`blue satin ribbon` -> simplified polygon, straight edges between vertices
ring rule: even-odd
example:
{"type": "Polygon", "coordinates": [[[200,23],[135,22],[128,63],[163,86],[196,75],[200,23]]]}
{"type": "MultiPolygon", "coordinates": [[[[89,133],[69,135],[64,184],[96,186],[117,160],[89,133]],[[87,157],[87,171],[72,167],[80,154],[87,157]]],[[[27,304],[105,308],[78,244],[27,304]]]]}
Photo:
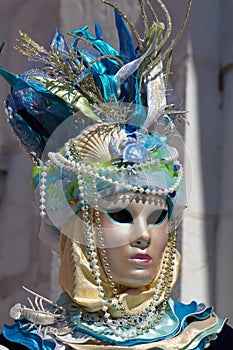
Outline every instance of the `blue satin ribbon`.
{"type": "MultiPolygon", "coordinates": [[[[117,101],[118,98],[117,95],[117,79],[114,74],[109,74],[109,66],[108,68],[105,62],[105,61],[106,60],[94,62],[92,65],[91,63],[93,59],[94,58],[89,55],[86,54],[88,53],[81,52],[84,61],[86,65],[91,64],[89,69],[91,70],[96,80],[97,85],[103,90],[103,94],[106,101],[110,101],[109,100],[113,95],[117,101]]],[[[112,69],[113,71],[113,66],[112,69]]]]}
{"type": "MultiPolygon", "coordinates": [[[[89,27],[85,26],[80,29],[71,31],[70,33],[75,35],[78,37],[83,37],[95,48],[99,51],[101,55],[112,55],[120,58],[119,52],[112,46],[108,43],[98,38],[96,38],[87,30],[88,28],[89,27]]],[[[78,38],[77,38],[73,41],[72,45],[73,49],[77,51],[78,38]]],[[[119,65],[119,63],[115,60],[111,58],[107,58],[115,64],[119,65]]]]}

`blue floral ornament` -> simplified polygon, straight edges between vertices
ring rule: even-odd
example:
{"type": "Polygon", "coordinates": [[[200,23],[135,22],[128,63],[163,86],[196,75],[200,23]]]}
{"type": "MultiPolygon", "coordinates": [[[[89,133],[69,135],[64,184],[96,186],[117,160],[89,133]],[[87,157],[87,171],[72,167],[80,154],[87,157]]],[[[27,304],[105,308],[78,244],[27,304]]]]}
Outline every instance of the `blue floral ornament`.
{"type": "Polygon", "coordinates": [[[144,162],[147,157],[149,153],[149,151],[140,143],[136,142],[128,144],[126,146],[123,151],[123,162],[134,163],[140,163],[144,162]]]}
{"type": "Polygon", "coordinates": [[[119,145],[118,139],[113,136],[111,138],[109,144],[109,148],[112,155],[112,158],[114,164],[117,160],[123,161],[123,154],[126,147],[130,145],[128,144],[135,144],[137,141],[135,137],[134,138],[134,133],[128,135],[123,139],[121,141],[119,145]],[[131,136],[132,134],[133,136],[131,136]]]}
{"type": "Polygon", "coordinates": [[[155,152],[157,149],[166,144],[166,138],[156,132],[150,135],[148,135],[135,131],[134,127],[130,127],[126,129],[130,133],[123,139],[119,145],[117,141],[113,136],[110,142],[110,150],[112,154],[114,159],[119,159],[126,163],[141,163],[145,161],[149,154],[155,152]]]}

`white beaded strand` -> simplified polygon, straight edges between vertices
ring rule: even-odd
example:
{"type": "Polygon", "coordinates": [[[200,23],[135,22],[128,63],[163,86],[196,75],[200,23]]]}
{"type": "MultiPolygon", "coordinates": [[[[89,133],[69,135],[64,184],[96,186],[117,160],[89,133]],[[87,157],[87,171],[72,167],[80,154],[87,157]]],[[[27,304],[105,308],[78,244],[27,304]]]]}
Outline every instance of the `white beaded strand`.
{"type": "Polygon", "coordinates": [[[39,208],[40,210],[40,215],[41,217],[45,217],[46,213],[46,185],[47,169],[47,165],[42,165],[42,170],[40,180],[40,187],[39,185],[40,193],[40,200],[39,198],[40,204],[39,208]]]}

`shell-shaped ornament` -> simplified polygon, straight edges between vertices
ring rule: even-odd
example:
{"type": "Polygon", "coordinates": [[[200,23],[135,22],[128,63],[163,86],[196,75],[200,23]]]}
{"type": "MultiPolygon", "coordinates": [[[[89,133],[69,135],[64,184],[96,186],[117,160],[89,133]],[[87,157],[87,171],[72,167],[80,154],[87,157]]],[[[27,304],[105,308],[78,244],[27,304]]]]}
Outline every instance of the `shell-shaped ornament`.
{"type": "Polygon", "coordinates": [[[79,135],[71,140],[70,145],[70,150],[73,156],[79,160],[87,164],[98,163],[104,163],[111,162],[120,157],[120,145],[123,140],[127,137],[127,135],[124,129],[122,129],[120,125],[115,123],[113,124],[101,123],[97,123],[99,124],[92,125],[88,127],[79,135]]]}

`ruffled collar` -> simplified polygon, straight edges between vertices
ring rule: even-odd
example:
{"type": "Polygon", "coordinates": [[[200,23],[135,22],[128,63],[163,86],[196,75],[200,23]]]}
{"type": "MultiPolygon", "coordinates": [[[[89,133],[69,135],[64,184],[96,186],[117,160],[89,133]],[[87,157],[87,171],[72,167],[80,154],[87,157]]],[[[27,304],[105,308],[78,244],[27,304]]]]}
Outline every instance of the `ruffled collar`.
{"type": "MultiPolygon", "coordinates": [[[[154,346],[159,350],[172,350],[176,349],[197,350],[204,350],[212,339],[216,339],[217,335],[220,333],[225,322],[217,317],[213,312],[213,308],[208,308],[203,304],[198,304],[194,301],[187,305],[169,299],[166,311],[159,322],[155,327],[132,339],[126,340],[116,337],[108,327],[103,325],[99,325],[95,322],[91,321],[83,321],[81,311],[77,309],[70,317],[69,322],[74,324],[73,330],[64,335],[59,335],[59,329],[54,329],[46,335],[38,331],[38,327],[29,330],[30,322],[27,328],[25,322],[17,321],[13,326],[3,326],[2,330],[5,338],[9,340],[26,346],[31,350],[46,350],[65,349],[67,345],[74,349],[84,349],[88,350],[93,348],[101,350],[108,349],[124,349],[128,348],[137,350],[150,349],[154,346]]],[[[70,300],[68,296],[63,295],[61,299],[66,302],[70,300]]]]}

